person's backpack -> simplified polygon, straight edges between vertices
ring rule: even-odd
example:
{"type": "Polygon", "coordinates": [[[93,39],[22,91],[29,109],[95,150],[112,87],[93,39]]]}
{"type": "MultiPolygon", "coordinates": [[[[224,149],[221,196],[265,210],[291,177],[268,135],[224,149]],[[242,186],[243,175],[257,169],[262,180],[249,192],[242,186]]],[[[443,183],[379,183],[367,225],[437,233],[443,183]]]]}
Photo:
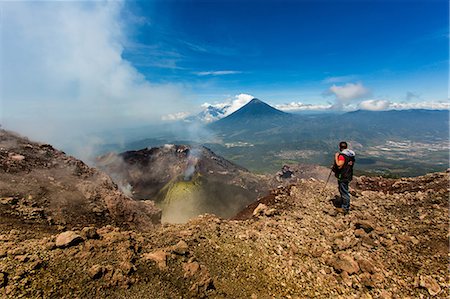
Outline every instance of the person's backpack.
{"type": "Polygon", "coordinates": [[[355,163],[355,154],[352,150],[346,149],[339,153],[344,157],[345,161],[344,160],[344,165],[339,169],[335,162],[332,169],[335,174],[335,176],[338,180],[342,181],[346,181],[348,182],[352,180],[353,174],[353,167],[355,163]]]}

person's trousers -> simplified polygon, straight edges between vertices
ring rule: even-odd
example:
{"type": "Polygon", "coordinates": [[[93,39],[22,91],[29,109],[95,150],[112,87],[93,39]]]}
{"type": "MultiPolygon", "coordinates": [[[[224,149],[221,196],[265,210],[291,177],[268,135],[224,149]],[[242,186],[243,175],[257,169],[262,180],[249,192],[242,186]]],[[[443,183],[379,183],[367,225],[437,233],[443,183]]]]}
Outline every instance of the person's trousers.
{"type": "Polygon", "coordinates": [[[349,182],[339,181],[338,180],[338,184],[339,192],[341,197],[342,203],[342,208],[348,212],[350,209],[350,199],[349,186],[349,182]]]}

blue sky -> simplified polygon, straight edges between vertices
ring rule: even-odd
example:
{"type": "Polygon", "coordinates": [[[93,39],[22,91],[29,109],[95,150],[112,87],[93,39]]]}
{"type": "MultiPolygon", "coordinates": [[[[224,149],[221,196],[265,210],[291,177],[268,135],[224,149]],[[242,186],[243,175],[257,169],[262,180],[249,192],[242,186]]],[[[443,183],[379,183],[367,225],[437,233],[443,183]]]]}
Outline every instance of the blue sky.
{"type": "Polygon", "coordinates": [[[449,109],[448,92],[449,39],[448,24],[448,2],[439,0],[405,1],[382,1],[378,0],[338,1],[212,0],[206,1],[170,0],[158,1],[1,1],[0,52],[0,124],[4,127],[55,145],[71,142],[80,145],[75,135],[126,127],[131,128],[165,120],[175,120],[200,111],[205,103],[227,108],[229,113],[243,105],[254,96],[285,111],[306,110],[352,110],[357,109],[380,110],[418,108],[449,109]]]}
{"type": "Polygon", "coordinates": [[[332,85],[340,86],[360,83],[367,91],[362,98],[395,101],[435,101],[447,99],[448,68],[448,1],[228,1],[185,1],[140,1],[127,3],[126,12],[142,18],[129,21],[133,23],[129,47],[125,47],[124,57],[129,60],[152,82],[176,82],[186,84],[200,101],[215,101],[238,93],[248,93],[275,104],[297,101],[308,103],[325,103],[334,101],[333,93],[327,92],[332,85]]]}

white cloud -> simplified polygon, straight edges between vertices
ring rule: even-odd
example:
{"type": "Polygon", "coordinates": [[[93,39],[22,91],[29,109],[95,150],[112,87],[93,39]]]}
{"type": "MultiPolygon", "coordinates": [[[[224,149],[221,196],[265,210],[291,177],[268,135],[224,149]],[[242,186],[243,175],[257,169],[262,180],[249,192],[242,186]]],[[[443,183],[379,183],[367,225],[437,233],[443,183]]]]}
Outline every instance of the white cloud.
{"type": "Polygon", "coordinates": [[[241,94],[237,95],[232,98],[228,98],[226,99],[222,102],[212,104],[206,103],[205,103],[201,106],[205,108],[211,106],[215,108],[222,109],[223,111],[223,117],[227,116],[236,111],[252,100],[254,96],[247,94],[241,94]]]}
{"type": "Polygon", "coordinates": [[[165,121],[174,121],[183,119],[189,116],[191,114],[188,112],[177,112],[179,113],[175,113],[164,115],[160,118],[165,121]]]}
{"type": "Polygon", "coordinates": [[[275,104],[275,108],[285,111],[295,111],[316,110],[326,110],[332,108],[332,105],[328,104],[329,105],[315,104],[307,104],[300,102],[291,102],[291,103],[276,105],[275,104]]]}
{"type": "Polygon", "coordinates": [[[434,101],[428,102],[422,102],[410,103],[412,102],[404,103],[399,103],[391,102],[387,100],[377,100],[373,99],[369,100],[363,101],[358,104],[358,108],[364,110],[378,111],[387,110],[397,110],[418,109],[422,109],[443,110],[450,109],[450,102],[439,101],[433,102],[434,101]]]}
{"type": "Polygon", "coordinates": [[[235,96],[225,114],[226,115],[228,115],[236,111],[245,105],[249,102],[254,98],[254,96],[247,94],[240,94],[235,96]]]}
{"type": "Polygon", "coordinates": [[[368,95],[370,91],[366,88],[360,83],[348,83],[342,86],[338,86],[334,84],[329,88],[329,93],[333,94],[335,95],[337,100],[342,103],[344,104],[349,102],[353,100],[362,98],[368,95]]]}
{"type": "Polygon", "coordinates": [[[407,103],[391,103],[389,109],[403,110],[408,109],[423,109],[442,110],[446,110],[450,109],[450,102],[448,101],[423,101],[425,102],[407,103]]]}
{"type": "Polygon", "coordinates": [[[359,103],[358,108],[364,110],[377,111],[388,110],[391,104],[391,102],[384,100],[367,100],[359,103]]]}
{"type": "Polygon", "coordinates": [[[126,60],[122,58],[123,47],[126,43],[127,25],[121,22],[121,14],[124,9],[123,2],[116,1],[98,2],[69,1],[65,2],[8,2],[2,1],[0,5],[2,12],[1,41],[1,81],[2,117],[1,122],[6,128],[16,130],[33,138],[52,143],[59,146],[88,130],[99,130],[160,120],[161,116],[188,108],[188,104],[179,100],[186,97],[183,87],[172,84],[152,84],[126,60]]]}
{"type": "Polygon", "coordinates": [[[239,74],[243,72],[239,71],[227,70],[224,70],[220,71],[207,71],[195,72],[193,73],[199,76],[207,76],[209,75],[216,76],[224,75],[239,74]]]}

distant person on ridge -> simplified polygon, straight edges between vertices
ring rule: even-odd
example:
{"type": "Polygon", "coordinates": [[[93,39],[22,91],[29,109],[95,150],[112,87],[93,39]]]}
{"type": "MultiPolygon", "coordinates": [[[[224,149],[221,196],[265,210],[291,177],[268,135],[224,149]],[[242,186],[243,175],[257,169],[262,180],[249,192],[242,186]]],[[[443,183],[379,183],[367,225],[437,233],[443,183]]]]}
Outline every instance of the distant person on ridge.
{"type": "Polygon", "coordinates": [[[349,184],[352,179],[353,175],[353,168],[355,161],[355,153],[347,148],[348,147],[347,142],[343,141],[339,143],[339,152],[335,153],[334,165],[332,169],[335,175],[338,180],[338,186],[342,204],[340,208],[337,208],[338,212],[346,214],[350,211],[350,201],[349,184]]]}

